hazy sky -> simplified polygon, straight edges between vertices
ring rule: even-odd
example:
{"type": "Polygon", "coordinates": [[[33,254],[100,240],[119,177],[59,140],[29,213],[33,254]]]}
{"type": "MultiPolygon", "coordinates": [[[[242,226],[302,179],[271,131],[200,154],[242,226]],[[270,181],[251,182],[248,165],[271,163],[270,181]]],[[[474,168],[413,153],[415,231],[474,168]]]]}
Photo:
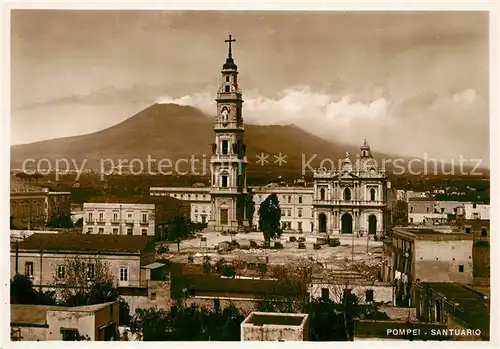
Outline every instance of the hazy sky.
{"type": "Polygon", "coordinates": [[[226,36],[230,33],[236,38],[233,54],[240,71],[240,86],[244,94],[244,118],[247,123],[266,124],[295,124],[328,139],[358,144],[366,137],[374,150],[420,156],[426,152],[435,157],[455,158],[459,156],[485,158],[489,157],[488,14],[479,12],[224,12],[98,11],[46,11],[16,10],[11,13],[12,144],[91,132],[113,125],[156,101],[195,105],[210,114],[215,114],[214,98],[222,65],[227,54],[226,36]]]}

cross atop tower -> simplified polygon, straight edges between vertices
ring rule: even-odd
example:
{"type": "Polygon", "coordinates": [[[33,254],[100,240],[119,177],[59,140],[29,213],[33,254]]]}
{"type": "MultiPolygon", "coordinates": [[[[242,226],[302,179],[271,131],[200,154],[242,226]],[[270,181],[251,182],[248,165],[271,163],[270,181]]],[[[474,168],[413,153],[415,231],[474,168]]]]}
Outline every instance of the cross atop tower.
{"type": "Polygon", "coordinates": [[[232,58],[232,51],[231,47],[232,42],[236,42],[236,40],[234,39],[232,39],[232,35],[230,33],[229,35],[229,39],[225,40],[226,43],[229,43],[229,51],[228,58],[232,58]]]}

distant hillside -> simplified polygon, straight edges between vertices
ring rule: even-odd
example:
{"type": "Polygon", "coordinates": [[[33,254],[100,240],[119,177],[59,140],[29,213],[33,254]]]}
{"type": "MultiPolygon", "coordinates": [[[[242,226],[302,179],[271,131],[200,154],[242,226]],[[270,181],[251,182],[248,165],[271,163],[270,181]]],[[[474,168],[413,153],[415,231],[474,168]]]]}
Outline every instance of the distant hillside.
{"type": "MultiPolygon", "coordinates": [[[[11,165],[19,169],[24,159],[49,159],[54,163],[56,159],[64,158],[74,160],[79,166],[86,159],[85,168],[99,169],[102,159],[111,159],[116,166],[119,159],[126,159],[125,168],[132,159],[141,159],[145,167],[148,156],[158,161],[164,158],[170,159],[173,166],[178,159],[188,159],[193,155],[196,159],[209,161],[213,139],[212,118],[193,107],[170,104],[154,104],[126,120],[110,128],[86,135],[36,142],[31,144],[11,146],[11,165]]],[[[339,143],[333,139],[328,141],[313,135],[297,127],[273,125],[269,126],[245,125],[245,136],[250,173],[261,172],[275,173],[292,171],[300,175],[302,164],[317,154],[312,164],[317,166],[322,159],[331,159],[337,167],[338,159],[344,158],[346,150],[351,152],[353,158],[359,152],[359,148],[339,143]],[[264,166],[256,163],[256,156],[262,153],[269,154],[269,163],[264,166]],[[286,154],[285,163],[280,166],[274,163],[274,156],[280,153],[286,154]]],[[[395,157],[376,153],[373,154],[378,159],[395,157]]],[[[183,171],[190,168],[183,162],[179,168],[183,171]]],[[[111,162],[105,162],[107,169],[111,162]]]]}

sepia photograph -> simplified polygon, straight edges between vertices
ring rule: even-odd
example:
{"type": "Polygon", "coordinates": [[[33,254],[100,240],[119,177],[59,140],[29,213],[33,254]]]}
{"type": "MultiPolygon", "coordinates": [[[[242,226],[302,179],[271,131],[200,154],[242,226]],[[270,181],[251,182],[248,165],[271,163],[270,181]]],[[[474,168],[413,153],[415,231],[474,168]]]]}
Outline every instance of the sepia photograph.
{"type": "Polygon", "coordinates": [[[67,9],[10,8],[6,47],[10,71],[8,111],[10,141],[5,139],[11,188],[9,206],[10,238],[5,280],[6,295],[10,279],[10,307],[6,298],[4,314],[10,324],[10,341],[247,341],[251,342],[342,341],[492,341],[496,332],[490,324],[490,244],[491,228],[490,190],[492,106],[491,12],[466,10],[287,10],[283,10],[67,9]]]}

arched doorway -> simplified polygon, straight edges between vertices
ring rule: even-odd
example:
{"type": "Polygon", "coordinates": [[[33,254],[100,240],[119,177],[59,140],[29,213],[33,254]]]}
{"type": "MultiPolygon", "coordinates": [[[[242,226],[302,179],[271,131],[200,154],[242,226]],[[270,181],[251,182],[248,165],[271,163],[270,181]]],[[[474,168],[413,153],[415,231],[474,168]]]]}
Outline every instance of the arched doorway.
{"type": "Polygon", "coordinates": [[[372,215],[369,216],[368,223],[368,230],[369,234],[376,234],[377,228],[377,220],[376,216],[372,214],[372,215]]]}
{"type": "Polygon", "coordinates": [[[349,213],[345,213],[342,217],[341,222],[342,220],[342,233],[345,234],[352,234],[353,232],[353,222],[352,217],[349,213]]]}
{"type": "Polygon", "coordinates": [[[324,213],[320,213],[318,217],[319,231],[321,233],[326,233],[327,229],[327,218],[325,214],[324,213]]]}
{"type": "Polygon", "coordinates": [[[224,204],[220,206],[220,224],[223,225],[227,225],[229,220],[229,217],[228,206],[224,204]]]}

